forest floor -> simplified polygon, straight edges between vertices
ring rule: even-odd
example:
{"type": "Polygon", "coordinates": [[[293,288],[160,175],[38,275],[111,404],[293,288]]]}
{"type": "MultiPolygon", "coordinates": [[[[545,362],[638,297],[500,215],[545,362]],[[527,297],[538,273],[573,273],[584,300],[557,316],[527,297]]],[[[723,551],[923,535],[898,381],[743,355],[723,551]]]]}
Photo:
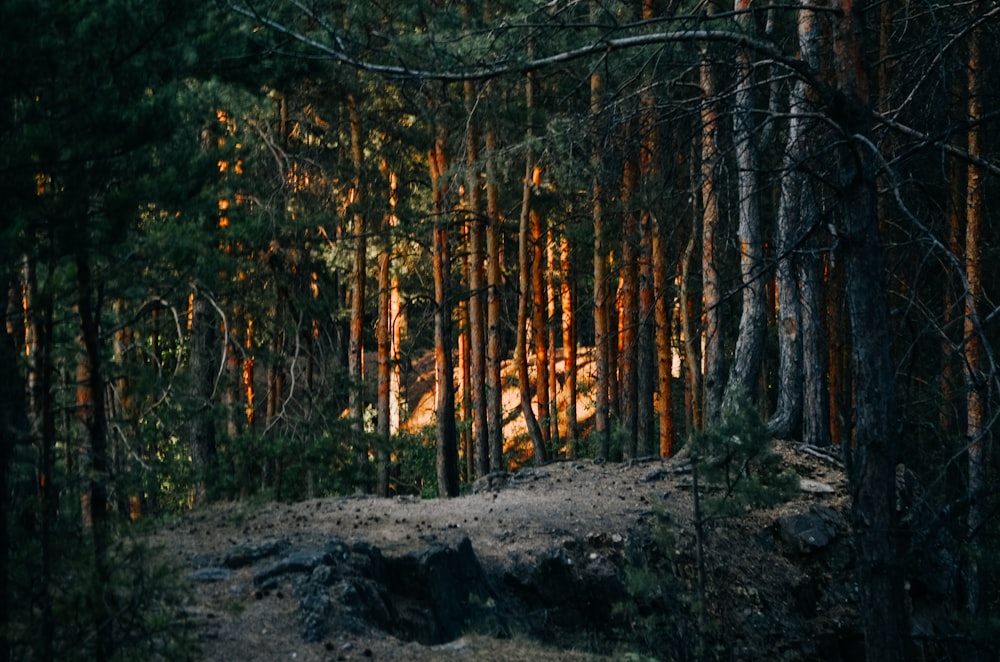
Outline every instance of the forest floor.
{"type": "MultiPolygon", "coordinates": [[[[468,632],[452,641],[430,645],[404,640],[375,627],[327,627],[319,640],[308,644],[302,639],[300,601],[290,583],[260,586],[261,561],[223,570],[222,561],[231,551],[275,540],[305,550],[332,539],[376,546],[386,558],[413,553],[432,545],[455,545],[466,537],[491,586],[502,593],[504,578],[518,577],[558,552],[569,567],[608,558],[620,577],[629,559],[655,545],[653,525],[665,515],[671,520],[672,568],[678,585],[693,595],[697,568],[691,474],[683,459],[657,460],[627,464],[560,461],[536,468],[524,468],[455,499],[346,497],[317,499],[296,503],[223,503],[200,509],[156,530],[150,542],[192,579],[190,616],[206,660],[385,660],[415,662],[426,660],[579,660],[622,659],[641,648],[641,630],[609,638],[601,633],[579,632],[577,639],[538,637],[511,633],[468,632]]],[[[776,443],[785,464],[816,484],[780,507],[752,510],[737,517],[714,520],[704,528],[707,626],[714,659],[843,659],[836,651],[849,646],[856,630],[851,553],[846,522],[847,490],[844,476],[835,464],[784,441],[776,443]],[[796,518],[824,512],[840,523],[826,528],[818,543],[810,533],[799,540],[778,530],[796,518]],[[829,649],[821,658],[813,657],[818,646],[829,649]]],[[[653,653],[651,659],[689,659],[693,639],[678,634],[688,651],[653,653]]]]}

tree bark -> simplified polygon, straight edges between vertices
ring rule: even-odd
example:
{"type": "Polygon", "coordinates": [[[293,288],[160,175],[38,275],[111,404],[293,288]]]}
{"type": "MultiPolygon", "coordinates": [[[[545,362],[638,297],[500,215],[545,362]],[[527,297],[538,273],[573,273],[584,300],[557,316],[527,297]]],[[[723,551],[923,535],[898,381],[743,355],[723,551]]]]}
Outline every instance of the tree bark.
{"type": "Polygon", "coordinates": [[[78,413],[86,428],[89,447],[87,502],[98,596],[94,596],[92,619],[94,627],[94,659],[98,662],[105,662],[113,657],[115,649],[114,631],[115,599],[111,584],[111,572],[109,554],[111,535],[108,508],[108,495],[110,476],[108,449],[108,430],[99,321],[100,300],[93,300],[95,289],[92,278],[86,225],[79,228],[76,254],[77,282],[77,309],[85,355],[78,399],[84,406],[78,413]]]}
{"type": "Polygon", "coordinates": [[[718,154],[717,138],[718,122],[716,115],[716,86],[713,65],[706,48],[703,48],[700,67],[701,101],[701,173],[702,229],[702,300],[704,320],[704,422],[709,426],[717,423],[720,415],[724,386],[724,364],[721,299],[719,277],[716,262],[716,238],[719,222],[719,205],[715,171],[718,154]]]}
{"type": "Polygon", "coordinates": [[[451,338],[451,310],[449,281],[450,267],[450,251],[447,213],[444,200],[446,186],[443,178],[446,167],[443,131],[439,131],[430,158],[433,205],[435,215],[432,242],[435,299],[434,314],[436,409],[436,471],[439,497],[453,497],[459,495],[458,445],[455,415],[455,398],[451,338]]]}
{"type": "MultiPolygon", "coordinates": [[[[761,233],[758,194],[758,161],[754,135],[754,81],[752,55],[748,49],[739,49],[736,58],[736,72],[737,78],[733,116],[733,130],[736,155],[738,191],[738,244],[740,248],[740,270],[742,289],[742,307],[733,360],[726,389],[726,396],[740,392],[751,401],[756,403],[764,345],[766,303],[763,274],[763,243],[761,233]]],[[[752,25],[749,0],[735,0],[736,22],[744,32],[750,32],[752,25]]]]}
{"type": "MultiPolygon", "coordinates": [[[[496,132],[491,128],[487,133],[485,139],[487,151],[487,223],[486,232],[487,286],[488,290],[487,303],[486,394],[486,404],[489,472],[501,472],[505,470],[503,455],[503,423],[501,366],[503,358],[501,346],[501,306],[502,274],[501,254],[502,236],[500,227],[499,194],[496,184],[495,162],[496,152],[496,132]]],[[[487,454],[481,458],[485,464],[487,454]]]]}
{"type": "MultiPolygon", "coordinates": [[[[529,195],[530,240],[531,254],[530,258],[531,292],[532,299],[531,312],[531,325],[535,358],[535,386],[539,425],[543,442],[547,445],[550,439],[550,424],[551,420],[549,379],[550,373],[548,345],[548,329],[545,268],[545,244],[546,232],[542,218],[535,206],[530,204],[529,195]]],[[[541,184],[541,168],[535,161],[531,174],[531,191],[537,190],[541,184]]],[[[529,76],[528,86],[534,85],[529,76]]]]}
{"type": "MultiPolygon", "coordinates": [[[[468,304],[472,411],[473,415],[473,435],[475,446],[476,475],[481,477],[489,473],[489,437],[486,375],[487,345],[487,285],[484,267],[484,236],[486,225],[484,219],[482,199],[482,183],[479,172],[479,136],[476,123],[472,119],[476,101],[476,87],[470,80],[464,83],[466,111],[470,118],[467,124],[466,149],[467,154],[466,185],[468,199],[469,245],[469,285],[470,291],[468,304]]],[[[464,9],[468,13],[468,2],[464,9]]]]}
{"type": "MultiPolygon", "coordinates": [[[[600,128],[603,90],[603,78],[596,67],[590,76],[591,90],[592,152],[591,159],[592,178],[591,191],[591,210],[594,228],[593,251],[593,313],[594,323],[595,401],[594,434],[597,440],[594,456],[600,459],[608,459],[610,426],[609,377],[610,368],[609,347],[610,327],[607,313],[608,305],[608,257],[604,242],[603,179],[603,148],[600,128]]],[[[592,11],[596,14],[598,5],[595,1],[592,11]]]]}
{"type": "Polygon", "coordinates": [[[392,245],[391,230],[395,210],[397,191],[397,178],[395,173],[389,173],[389,201],[390,213],[383,219],[380,251],[378,257],[378,307],[376,325],[377,365],[376,432],[376,471],[375,492],[377,496],[388,497],[390,493],[389,484],[389,471],[392,427],[391,416],[392,364],[391,269],[392,257],[392,245]]]}
{"type": "MultiPolygon", "coordinates": [[[[519,271],[519,295],[514,362],[517,368],[519,393],[522,412],[533,447],[535,463],[542,464],[548,461],[544,437],[537,418],[532,408],[527,352],[527,333],[528,311],[531,294],[531,280],[529,244],[531,193],[533,184],[534,156],[529,145],[526,166],[519,229],[519,249],[518,253],[519,271]]],[[[538,366],[536,361],[536,376],[538,371],[538,366]]]]}
{"type": "Polygon", "coordinates": [[[209,490],[208,480],[214,475],[216,466],[216,436],[212,402],[215,384],[217,362],[215,358],[216,336],[214,313],[204,294],[196,291],[193,297],[189,363],[191,378],[191,418],[189,424],[189,437],[195,480],[195,502],[206,500],[209,490]]]}
{"type": "Polygon", "coordinates": [[[873,155],[871,150],[868,89],[861,49],[862,26],[850,0],[839,0],[832,42],[836,88],[850,109],[841,126],[845,142],[839,150],[839,179],[845,224],[844,250],[847,304],[852,334],[852,360],[855,379],[855,445],[849,473],[853,492],[854,532],[859,558],[858,570],[867,660],[883,662],[912,659],[902,571],[897,547],[896,476],[899,448],[894,376],[891,349],[887,291],[878,223],[873,155]]]}
{"type": "MultiPolygon", "coordinates": [[[[801,214],[804,178],[798,168],[806,155],[806,140],[802,115],[806,109],[806,85],[796,81],[791,90],[790,115],[787,142],[781,180],[781,188],[776,233],[776,282],[778,306],[778,337],[779,355],[777,407],[766,427],[772,436],[786,439],[798,436],[801,423],[802,397],[801,364],[802,348],[800,333],[801,318],[796,265],[796,238],[798,228],[802,227],[801,214]]],[[[800,30],[806,29],[813,30],[811,10],[800,11],[800,30]]]]}
{"type": "MultiPolygon", "coordinates": [[[[966,435],[968,446],[968,484],[969,510],[967,520],[968,537],[972,550],[968,558],[967,595],[967,609],[973,618],[980,616],[984,605],[981,595],[983,584],[976,553],[982,546],[982,529],[986,516],[982,495],[987,487],[985,446],[989,433],[986,413],[988,378],[985,370],[982,331],[978,312],[983,295],[981,268],[982,264],[982,228],[984,216],[984,186],[982,169],[976,162],[969,160],[966,177],[966,190],[965,277],[966,283],[964,329],[964,360],[967,391],[966,412],[966,435]]],[[[985,62],[981,54],[982,42],[981,28],[977,27],[970,34],[968,60],[968,108],[967,119],[970,124],[967,140],[968,155],[978,160],[983,154],[982,131],[979,121],[983,114],[983,69],[985,62]]],[[[973,10],[979,9],[980,2],[973,4],[973,10]]]]}
{"type": "Polygon", "coordinates": [[[361,172],[363,165],[363,140],[361,122],[354,96],[348,95],[347,104],[350,126],[353,176],[350,203],[354,210],[352,216],[352,231],[354,242],[354,250],[350,290],[350,314],[348,348],[349,414],[351,425],[355,467],[359,484],[365,492],[371,489],[367,479],[369,445],[364,429],[364,404],[363,343],[365,300],[365,287],[367,272],[367,232],[365,215],[360,209],[363,199],[361,172]]]}
{"type": "Polygon", "coordinates": [[[562,318],[563,349],[566,407],[565,414],[566,420],[567,456],[573,458],[577,456],[578,437],[577,404],[578,392],[577,344],[575,313],[576,292],[571,283],[571,257],[569,240],[564,234],[560,239],[560,271],[561,277],[559,282],[562,318]]]}
{"type": "Polygon", "coordinates": [[[635,132],[635,125],[630,123],[625,126],[625,150],[620,197],[623,209],[620,280],[618,296],[618,352],[621,428],[624,433],[623,456],[626,461],[636,457],[638,436],[639,364],[639,264],[639,213],[636,204],[639,169],[639,155],[631,137],[635,132]]]}

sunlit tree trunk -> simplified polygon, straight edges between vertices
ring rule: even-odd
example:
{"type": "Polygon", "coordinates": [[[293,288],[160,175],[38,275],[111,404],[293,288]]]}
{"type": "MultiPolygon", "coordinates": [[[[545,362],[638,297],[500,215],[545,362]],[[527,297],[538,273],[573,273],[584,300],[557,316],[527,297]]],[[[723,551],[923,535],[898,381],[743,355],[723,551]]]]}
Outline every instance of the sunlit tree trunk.
{"type": "Polygon", "coordinates": [[[548,379],[550,396],[549,400],[550,404],[549,409],[550,448],[557,449],[561,447],[559,420],[560,412],[558,402],[557,343],[560,327],[558,313],[559,297],[557,291],[558,286],[556,275],[558,268],[555,252],[555,241],[553,228],[551,224],[547,227],[545,249],[546,256],[545,281],[545,294],[547,323],[546,328],[548,364],[548,379]]]}
{"type": "Polygon", "coordinates": [[[567,456],[571,458],[576,456],[578,441],[577,401],[578,392],[577,343],[575,313],[576,298],[575,289],[571,283],[571,257],[569,240],[564,234],[559,241],[559,254],[560,276],[559,284],[562,319],[562,333],[565,385],[564,390],[566,402],[565,416],[566,420],[567,456]]]}
{"type": "MultiPolygon", "coordinates": [[[[529,304],[531,300],[532,279],[530,237],[532,223],[531,198],[537,172],[532,142],[533,89],[532,76],[528,75],[525,90],[526,109],[529,119],[529,127],[527,132],[526,165],[522,193],[522,201],[520,214],[518,250],[519,294],[516,332],[515,355],[514,359],[517,369],[522,415],[525,421],[532,444],[536,463],[543,463],[548,461],[544,435],[532,407],[527,352],[528,339],[527,332],[529,304]]],[[[536,380],[541,372],[536,359],[536,380]]]]}
{"type": "MultiPolygon", "coordinates": [[[[473,416],[473,436],[475,443],[475,471],[478,476],[489,474],[489,455],[486,372],[487,344],[486,320],[488,300],[486,275],[484,269],[484,247],[486,226],[482,198],[483,187],[480,175],[479,136],[476,122],[471,119],[475,109],[477,89],[473,82],[467,80],[464,85],[466,112],[471,117],[467,124],[466,147],[467,156],[466,185],[468,199],[469,247],[469,301],[468,305],[472,412],[473,416]]],[[[468,13],[468,2],[464,7],[468,13]]]]}
{"type": "MultiPolygon", "coordinates": [[[[716,263],[716,238],[719,222],[719,205],[715,171],[718,157],[717,133],[718,127],[715,73],[707,48],[702,50],[702,60],[699,68],[701,89],[701,175],[702,229],[702,298],[704,321],[704,419],[707,426],[716,423],[720,413],[724,386],[724,364],[721,299],[719,276],[716,263]]],[[[711,11],[713,1],[709,0],[706,6],[711,11]]]]}
{"type": "MultiPolygon", "coordinates": [[[[591,210],[594,227],[593,254],[594,340],[595,345],[594,358],[596,368],[594,434],[597,439],[595,455],[599,458],[607,460],[609,453],[610,417],[609,388],[609,375],[611,368],[609,356],[609,339],[611,330],[607,314],[609,290],[608,275],[608,258],[605,240],[603,201],[603,148],[601,126],[601,116],[603,100],[603,79],[599,68],[594,68],[590,77],[591,90],[590,101],[592,146],[591,163],[592,174],[591,195],[591,210]]],[[[593,1],[591,5],[591,14],[594,21],[598,18],[601,7],[599,2],[593,1]]]]}
{"type": "MultiPolygon", "coordinates": [[[[983,497],[987,486],[985,446],[988,434],[986,404],[987,377],[984,364],[982,330],[980,324],[979,311],[983,297],[982,274],[982,228],[984,217],[984,184],[982,168],[971,159],[967,167],[966,188],[965,276],[966,280],[964,331],[964,353],[967,391],[966,414],[966,434],[968,445],[968,480],[969,508],[967,524],[969,538],[973,551],[969,556],[967,586],[967,609],[973,617],[979,616],[984,605],[981,597],[982,581],[977,557],[983,538],[982,528],[986,518],[983,497]]],[[[983,156],[981,120],[983,113],[983,84],[982,29],[977,27],[971,34],[968,47],[968,120],[970,124],[967,140],[968,154],[976,160],[983,156]]],[[[977,10],[981,3],[976,1],[972,6],[977,10]]]]}
{"type": "MultiPolygon", "coordinates": [[[[488,453],[481,456],[484,466],[488,456],[488,471],[496,472],[505,470],[503,455],[503,423],[501,366],[502,362],[501,339],[501,296],[502,280],[501,247],[502,235],[500,227],[499,196],[496,184],[495,162],[496,152],[496,132],[491,128],[487,133],[485,139],[487,151],[487,181],[486,186],[487,200],[486,252],[487,266],[486,282],[488,290],[487,301],[487,343],[485,377],[486,381],[486,402],[488,453]]],[[[487,468],[481,465],[480,470],[487,468]]]]}
{"type": "Polygon", "coordinates": [[[377,363],[376,444],[376,472],[375,491],[378,496],[389,497],[389,467],[392,429],[391,410],[392,378],[392,312],[391,305],[392,283],[391,273],[392,253],[392,242],[391,231],[397,198],[397,177],[395,172],[389,174],[389,201],[390,213],[384,218],[381,231],[381,244],[378,259],[378,314],[376,325],[377,363]]]}
{"type": "MultiPolygon", "coordinates": [[[[531,324],[535,357],[535,386],[539,424],[543,441],[547,443],[550,438],[550,407],[548,329],[545,269],[545,243],[546,231],[543,225],[543,219],[529,199],[529,205],[531,252],[530,260],[531,288],[532,303],[531,308],[531,324]]],[[[541,170],[536,161],[531,174],[531,190],[539,189],[541,183],[541,170]]],[[[529,77],[528,86],[533,84],[529,77]]]]}
{"type": "Polygon", "coordinates": [[[621,426],[625,436],[622,450],[625,461],[636,457],[637,452],[639,380],[638,332],[639,328],[638,271],[640,237],[638,223],[639,211],[634,207],[638,184],[639,156],[631,137],[635,132],[635,124],[629,123],[625,129],[625,144],[626,154],[623,165],[620,197],[623,207],[620,279],[618,297],[618,353],[621,426]]]}
{"type": "MultiPolygon", "coordinates": [[[[754,135],[755,131],[754,68],[749,49],[740,49],[736,56],[736,89],[733,114],[733,130],[736,155],[738,191],[738,243],[740,250],[740,270],[742,289],[742,308],[733,360],[726,389],[728,394],[741,393],[756,403],[764,345],[765,321],[765,296],[763,272],[763,253],[758,196],[758,161],[754,135]]],[[[735,0],[736,21],[742,30],[748,33],[752,28],[752,17],[750,13],[751,0],[735,0]]]]}
{"type": "Polygon", "coordinates": [[[458,446],[455,413],[454,372],[452,362],[451,323],[451,301],[449,281],[450,267],[449,224],[444,198],[447,189],[444,177],[447,163],[444,151],[445,133],[440,130],[430,155],[431,180],[433,207],[435,214],[432,240],[433,274],[435,297],[434,313],[436,412],[436,471],[438,483],[438,495],[442,497],[453,497],[459,494],[458,446]]]}
{"type": "Polygon", "coordinates": [[[354,95],[347,95],[347,106],[350,123],[352,166],[354,173],[349,203],[354,207],[352,230],[354,242],[354,250],[350,291],[350,314],[348,348],[349,410],[353,440],[354,458],[358,479],[365,490],[370,489],[365,478],[369,451],[367,439],[364,433],[363,372],[363,343],[365,300],[365,286],[367,271],[367,234],[365,214],[359,210],[363,200],[361,173],[363,165],[363,141],[361,121],[354,95]]]}

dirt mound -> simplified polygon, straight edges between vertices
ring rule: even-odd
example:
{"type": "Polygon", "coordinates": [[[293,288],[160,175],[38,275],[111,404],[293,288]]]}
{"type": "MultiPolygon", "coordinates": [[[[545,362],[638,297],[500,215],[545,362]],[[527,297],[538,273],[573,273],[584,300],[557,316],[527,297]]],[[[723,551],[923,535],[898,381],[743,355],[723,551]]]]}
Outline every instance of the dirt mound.
{"type": "MultiPolygon", "coordinates": [[[[448,500],[358,497],[314,500],[291,504],[221,504],[194,513],[157,532],[152,540],[190,579],[194,599],[191,614],[208,659],[275,660],[598,659],[582,649],[615,656],[644,648],[640,621],[660,604],[684,605],[695,595],[696,559],[689,466],[682,460],[654,460],[626,465],[568,461],[491,476],[468,495],[448,500]],[[637,611],[614,608],[634,595],[626,568],[666,568],[670,595],[647,601],[637,611]],[[669,522],[670,550],[654,529],[655,522],[669,522]]],[[[856,635],[851,554],[843,510],[847,501],[844,477],[832,463],[784,444],[780,452],[806,481],[799,496],[784,506],[711,521],[704,527],[707,613],[712,645],[725,648],[727,659],[816,659],[821,648],[827,660],[849,655],[856,635]]],[[[691,609],[678,617],[677,637],[686,637],[694,617],[691,609]]],[[[686,659],[680,649],[661,659],[686,659]]]]}

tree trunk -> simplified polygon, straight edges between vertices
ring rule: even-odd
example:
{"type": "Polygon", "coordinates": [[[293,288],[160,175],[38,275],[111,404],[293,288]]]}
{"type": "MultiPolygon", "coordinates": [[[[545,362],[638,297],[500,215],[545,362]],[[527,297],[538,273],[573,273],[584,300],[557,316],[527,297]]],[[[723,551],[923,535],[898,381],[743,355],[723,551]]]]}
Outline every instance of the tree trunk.
{"type": "Polygon", "coordinates": [[[486,398],[488,456],[484,454],[481,459],[484,465],[488,457],[488,472],[501,472],[505,470],[503,455],[503,423],[501,366],[503,358],[501,350],[501,302],[502,278],[501,249],[502,235],[500,227],[499,194],[496,184],[495,162],[496,152],[496,132],[490,128],[485,138],[487,153],[487,223],[486,232],[487,286],[488,290],[487,305],[486,398]]]}
{"type": "MultiPolygon", "coordinates": [[[[610,370],[609,345],[610,327],[607,314],[608,282],[608,257],[604,242],[603,183],[603,150],[601,124],[603,97],[603,80],[599,68],[595,67],[591,74],[590,114],[592,142],[591,163],[591,210],[594,227],[593,252],[593,273],[594,361],[596,366],[594,433],[597,441],[594,455],[600,459],[607,459],[609,454],[610,430],[609,375],[610,370]]],[[[591,1],[591,18],[596,21],[599,16],[601,7],[599,2],[591,1]]]]}
{"type": "Polygon", "coordinates": [[[115,647],[113,622],[116,611],[109,556],[111,536],[108,508],[108,495],[110,476],[108,456],[108,431],[99,322],[100,301],[93,301],[95,288],[92,280],[86,225],[79,230],[76,257],[78,294],[77,307],[85,356],[83,380],[77,388],[82,389],[83,409],[79,412],[86,429],[89,446],[87,501],[92,543],[97,594],[94,598],[91,616],[94,627],[94,658],[96,662],[105,662],[113,657],[115,647]]]}
{"type": "MultiPolygon", "coordinates": [[[[531,295],[531,282],[529,242],[531,191],[533,183],[534,156],[529,145],[526,160],[526,167],[519,227],[519,295],[514,362],[517,368],[519,393],[522,412],[533,446],[535,462],[541,464],[548,461],[543,433],[532,407],[527,354],[527,338],[528,306],[531,295]]],[[[536,361],[536,376],[539,371],[536,361]]]]}
{"type": "MultiPolygon", "coordinates": [[[[545,241],[546,233],[541,216],[528,197],[527,204],[531,205],[529,209],[531,250],[530,265],[532,303],[531,308],[531,324],[535,357],[535,387],[538,413],[539,427],[543,441],[546,445],[550,438],[550,398],[549,375],[548,330],[545,269],[545,241]]],[[[531,173],[531,190],[539,189],[541,183],[540,178],[541,170],[536,161],[531,173]]],[[[527,85],[533,86],[533,81],[530,76],[527,85]]]]}
{"type": "Polygon", "coordinates": [[[826,446],[830,444],[829,408],[825,364],[824,330],[820,292],[820,259],[814,252],[800,256],[798,268],[801,324],[803,409],[801,442],[817,446],[826,446]]]}
{"type": "Polygon", "coordinates": [[[896,476],[899,448],[887,294],[878,224],[873,157],[870,138],[868,89],[861,52],[861,22],[854,14],[851,0],[840,0],[833,41],[835,84],[843,100],[858,112],[848,113],[842,131],[850,142],[840,148],[839,173],[846,236],[842,244],[845,262],[847,304],[852,334],[852,358],[855,381],[855,447],[849,472],[854,496],[854,533],[858,551],[858,571],[867,660],[883,662],[912,659],[902,571],[897,547],[896,476]]]}
{"type": "Polygon", "coordinates": [[[199,503],[206,498],[209,490],[208,480],[214,475],[216,466],[216,439],[212,400],[214,392],[217,362],[215,357],[216,339],[214,312],[203,294],[195,291],[193,300],[189,363],[191,378],[191,417],[189,425],[189,437],[195,481],[194,500],[199,503]]]}
{"type": "Polygon", "coordinates": [[[623,207],[620,280],[618,298],[618,352],[621,428],[624,432],[623,457],[626,461],[636,458],[637,453],[638,430],[639,370],[639,265],[639,212],[634,207],[637,196],[639,157],[631,136],[635,133],[635,124],[627,123],[624,138],[626,153],[623,165],[620,199],[623,207]]]}
{"type": "MultiPolygon", "coordinates": [[[[986,409],[988,377],[984,368],[982,331],[978,312],[983,295],[981,270],[982,228],[984,216],[984,186],[982,168],[971,159],[967,168],[966,187],[965,277],[966,283],[964,330],[964,353],[967,391],[966,414],[966,436],[968,444],[968,483],[969,509],[967,522],[968,536],[972,550],[969,555],[967,585],[967,609],[973,618],[980,616],[984,605],[981,597],[982,583],[977,557],[983,541],[983,527],[987,516],[982,497],[987,487],[985,446],[989,433],[986,409]]],[[[978,160],[983,154],[980,120],[983,114],[983,86],[982,29],[977,27],[971,33],[968,48],[968,91],[969,97],[967,118],[970,124],[967,140],[968,155],[978,160]]],[[[974,10],[979,8],[980,2],[973,4],[974,10]]]]}
{"type": "MultiPolygon", "coordinates": [[[[736,72],[737,78],[733,117],[733,127],[738,179],[738,244],[740,248],[740,270],[742,289],[742,308],[733,360],[726,389],[726,396],[740,392],[752,402],[758,402],[757,387],[759,383],[764,345],[766,304],[763,273],[763,244],[761,234],[758,195],[758,176],[757,153],[753,138],[755,129],[753,115],[755,109],[753,63],[749,49],[739,49],[736,58],[736,72]]],[[[734,0],[738,24],[745,33],[751,29],[750,0],[734,0]]]]}
{"type": "MultiPolygon", "coordinates": [[[[805,83],[795,82],[791,92],[789,128],[781,181],[781,188],[776,233],[776,282],[778,305],[778,335],[779,359],[777,408],[767,425],[768,433],[779,438],[790,438],[798,435],[801,422],[802,398],[801,363],[802,355],[800,332],[801,319],[796,266],[796,230],[801,227],[801,208],[804,179],[798,168],[805,156],[805,139],[801,114],[806,110],[805,83]]],[[[800,29],[811,24],[810,10],[802,10],[800,17],[800,29]]]]}
{"type": "Polygon", "coordinates": [[[347,102],[350,124],[353,177],[350,204],[354,207],[352,232],[354,240],[354,251],[350,291],[350,315],[348,349],[349,411],[353,439],[354,459],[359,483],[366,492],[370,489],[367,479],[369,445],[364,430],[363,392],[364,386],[363,363],[363,345],[367,247],[365,214],[359,210],[363,200],[361,173],[363,162],[362,126],[353,95],[348,95],[347,102]]]}
{"type": "Polygon", "coordinates": [[[437,446],[436,461],[438,488],[438,497],[458,497],[458,436],[455,424],[455,373],[452,364],[451,325],[451,298],[449,290],[449,275],[451,271],[451,250],[448,244],[448,221],[444,198],[447,188],[443,178],[446,167],[443,131],[440,131],[430,155],[431,177],[431,186],[435,216],[431,245],[434,265],[434,361],[435,409],[437,416],[437,446]]]}
{"type": "MultiPolygon", "coordinates": [[[[486,330],[487,284],[484,269],[484,234],[486,226],[484,219],[482,199],[482,183],[479,171],[479,144],[477,126],[471,119],[475,109],[476,89],[473,82],[466,80],[464,87],[466,110],[471,120],[467,123],[466,149],[467,153],[466,186],[468,199],[469,245],[469,286],[470,290],[468,308],[469,323],[468,332],[470,351],[471,392],[473,420],[473,436],[475,443],[476,476],[483,476],[489,473],[489,429],[487,409],[486,361],[487,357],[487,334],[486,330]]],[[[468,12],[468,1],[464,7],[468,12]]]]}
{"type": "Polygon", "coordinates": [[[576,457],[578,444],[577,431],[577,399],[578,395],[577,380],[577,345],[575,315],[576,296],[570,281],[571,259],[569,239],[564,235],[560,238],[560,273],[561,277],[559,282],[562,318],[564,372],[565,376],[566,421],[567,455],[570,459],[576,457]]]}
{"type": "Polygon", "coordinates": [[[375,492],[378,497],[389,497],[389,470],[392,428],[390,407],[391,403],[392,351],[391,327],[392,323],[390,303],[391,295],[391,271],[392,251],[391,228],[395,211],[397,178],[395,173],[390,173],[389,207],[391,212],[383,220],[380,251],[378,257],[378,306],[376,326],[377,364],[376,432],[375,452],[376,456],[376,469],[375,492]]]}
{"type": "Polygon", "coordinates": [[[701,368],[700,354],[697,340],[699,335],[695,328],[693,309],[695,305],[691,292],[692,268],[698,233],[699,220],[695,215],[684,252],[681,259],[681,274],[679,298],[681,325],[684,349],[684,367],[687,379],[688,408],[689,414],[689,430],[701,429],[703,424],[702,407],[701,368]]]}
{"type": "Polygon", "coordinates": [[[451,311],[449,277],[451,264],[447,215],[444,199],[446,187],[443,177],[446,167],[443,131],[440,131],[430,155],[433,207],[435,214],[432,243],[435,298],[434,317],[437,451],[436,452],[436,470],[439,497],[453,497],[459,494],[458,447],[455,412],[454,372],[452,358],[451,333],[451,311]]]}
{"type": "MultiPolygon", "coordinates": [[[[11,642],[9,636],[12,591],[9,561],[11,549],[10,530],[10,471],[15,445],[25,442],[27,435],[24,423],[26,407],[24,383],[18,369],[15,341],[5,324],[0,326],[0,662],[8,662],[12,659],[11,642]]],[[[11,319],[14,312],[9,297],[11,282],[7,273],[0,280],[0,319],[11,319]]],[[[47,586],[41,587],[47,591],[47,586]]]]}

